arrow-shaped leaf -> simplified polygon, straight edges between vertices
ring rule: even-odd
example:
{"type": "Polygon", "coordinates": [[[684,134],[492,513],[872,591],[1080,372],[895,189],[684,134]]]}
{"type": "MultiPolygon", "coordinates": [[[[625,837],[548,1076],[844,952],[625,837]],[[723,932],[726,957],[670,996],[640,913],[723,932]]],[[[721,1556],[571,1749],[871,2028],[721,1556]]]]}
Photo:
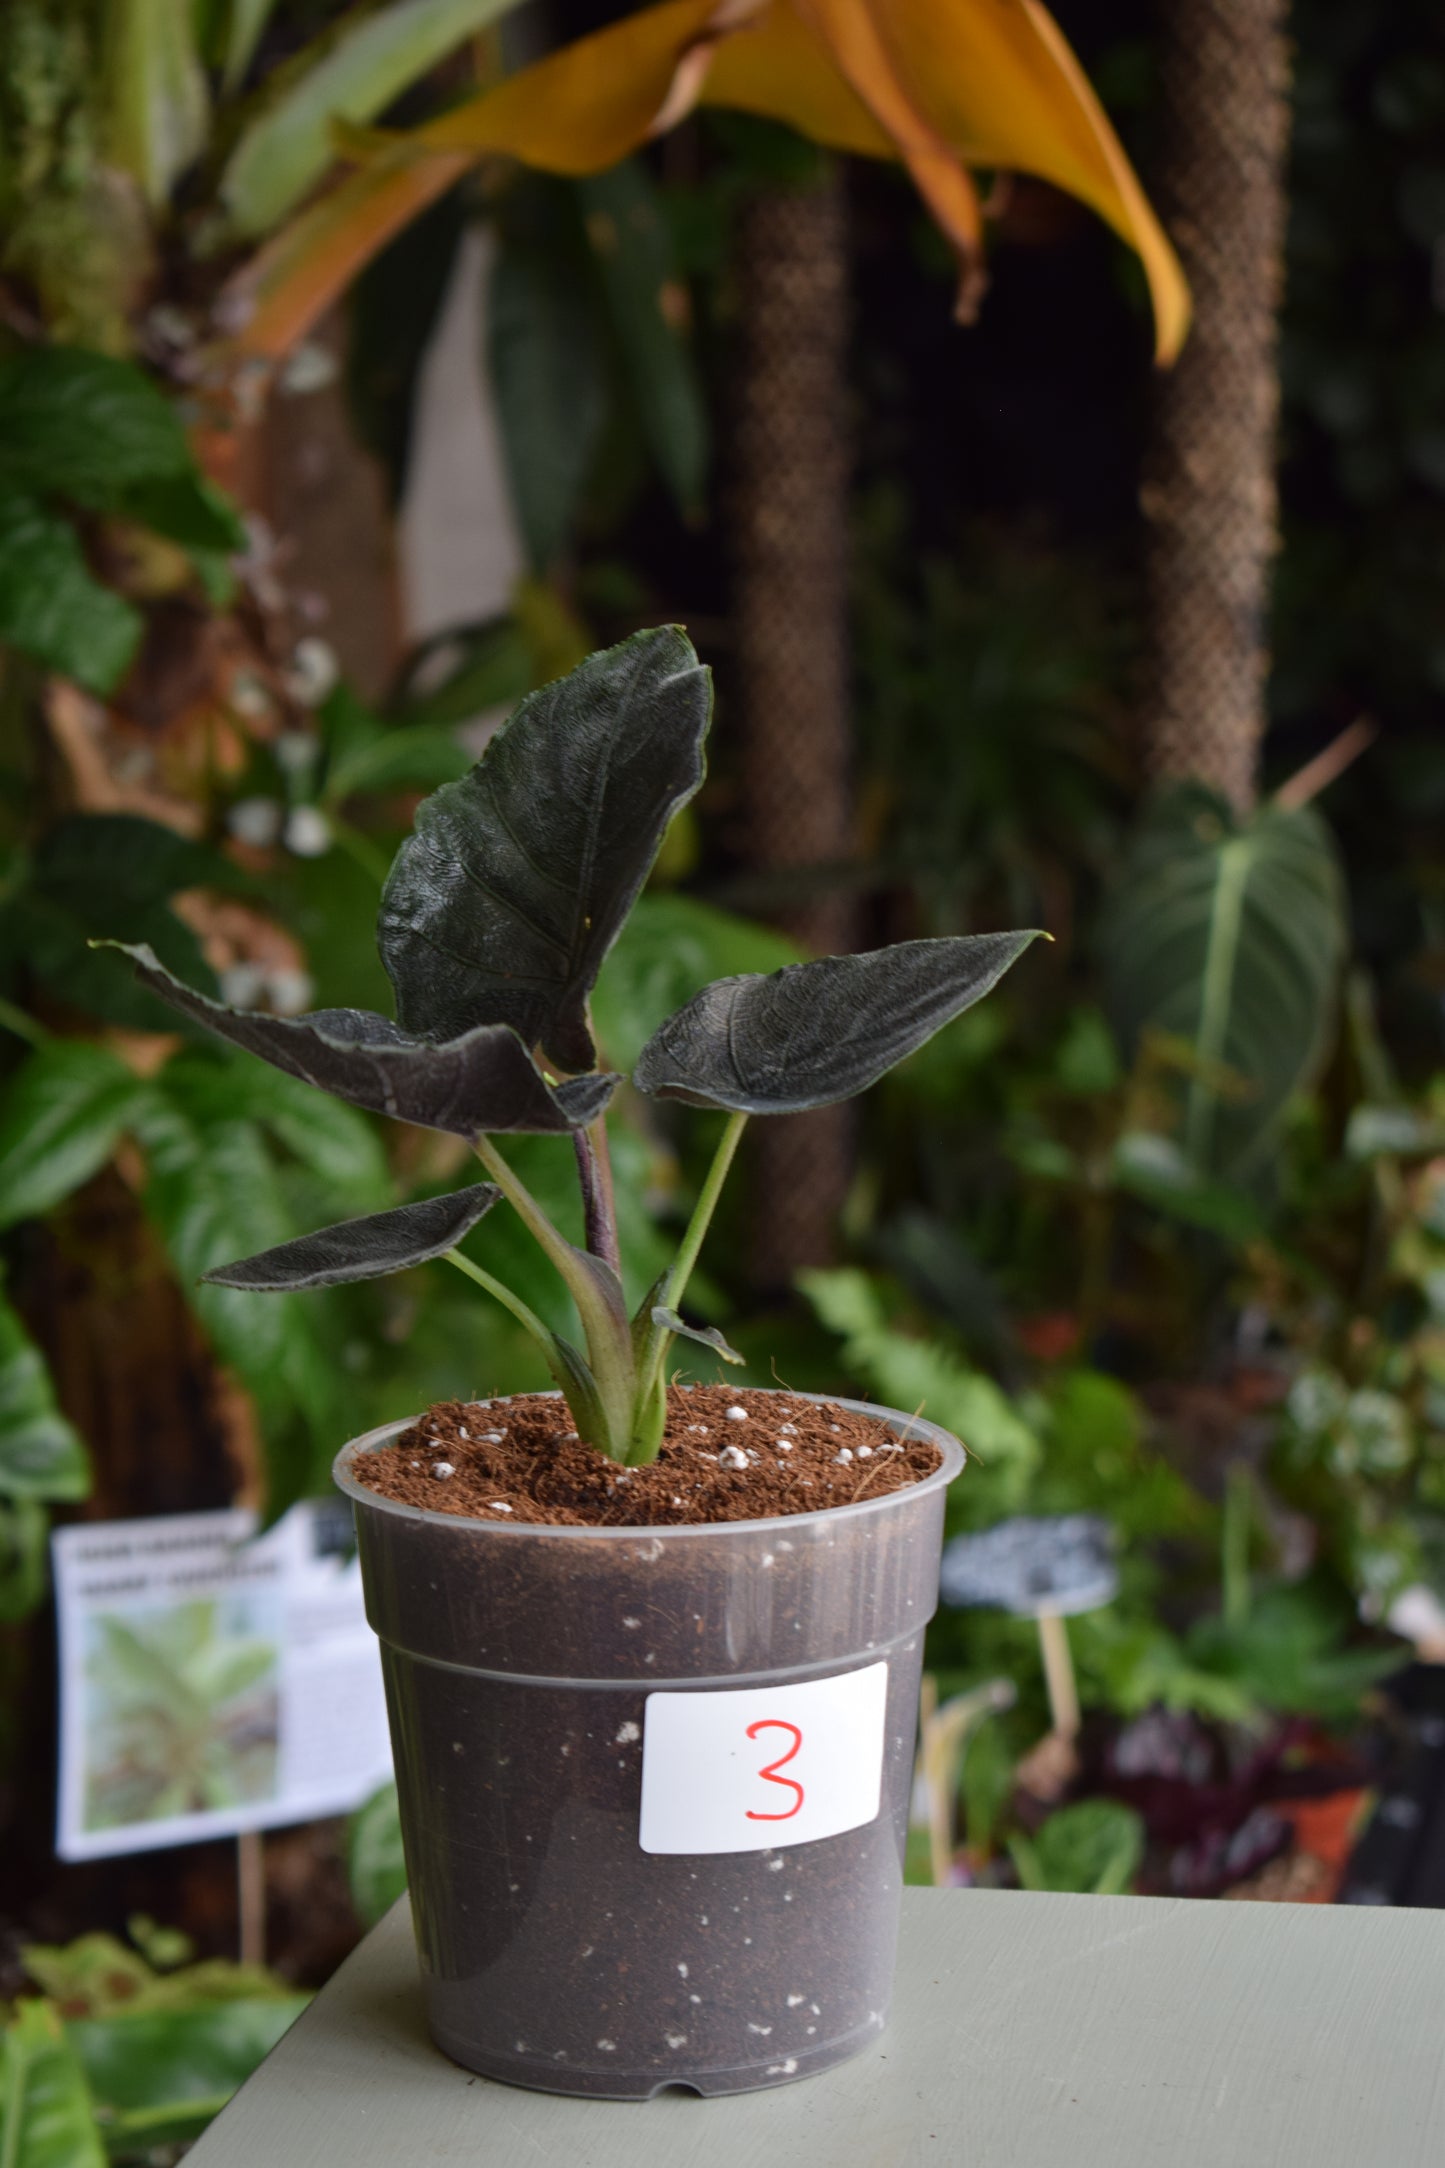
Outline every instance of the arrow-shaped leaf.
{"type": "Polygon", "coordinates": [[[704,776],[702,746],[712,710],[710,680],[680,628],[641,632],[527,698],[468,775],[426,799],[387,879],[378,924],[378,942],[406,1030],[450,1040],[481,1025],[507,1024],[565,1070],[588,1070],[595,1057],[585,1009],[602,961],[631,909],[673,814],[694,794],[704,776]]]}
{"type": "Polygon", "coordinates": [[[494,1184],[480,1183],[448,1195],[419,1201],[351,1220],[280,1244],[247,1259],[212,1269],[202,1276],[207,1282],[237,1288],[272,1291],[310,1289],[380,1277],[439,1257],[456,1245],[502,1195],[494,1184]]]}
{"type": "Polygon", "coordinates": [[[346,1101],[399,1120],[471,1138],[483,1133],[565,1133],[596,1120],[621,1079],[607,1071],[581,1076],[555,1087],[548,1084],[516,1033],[504,1024],[485,1025],[439,1045],[415,1036],[375,1012],[352,1009],[324,1009],[294,1018],[230,1009],[198,993],[166,971],[148,947],[109,942],[133,959],[139,980],[173,1008],[262,1059],[346,1101]]]}
{"type": "Polygon", "coordinates": [[[854,956],[825,958],[784,968],[767,976],[746,975],[716,980],[660,1027],[639,1056],[633,1080],[643,1092],[700,1106],[766,1114],[806,1111],[861,1093],[965,1009],[986,995],[1037,934],[1026,931],[914,941],[854,956]]]}
{"type": "Polygon", "coordinates": [[[724,1360],[732,1364],[743,1364],[746,1359],[728,1344],[719,1329],[691,1326],[674,1310],[661,1305],[653,1307],[650,1313],[653,1322],[676,1335],[681,1335],[711,1348],[724,1360]]]}

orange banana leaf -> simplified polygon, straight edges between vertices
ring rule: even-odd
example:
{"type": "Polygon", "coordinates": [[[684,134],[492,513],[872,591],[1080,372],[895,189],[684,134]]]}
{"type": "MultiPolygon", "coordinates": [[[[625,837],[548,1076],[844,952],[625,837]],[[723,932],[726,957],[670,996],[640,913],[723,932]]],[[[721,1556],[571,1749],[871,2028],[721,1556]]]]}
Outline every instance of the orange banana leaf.
{"type": "Polygon", "coordinates": [[[302,216],[243,275],[242,290],[254,309],[239,344],[254,355],[277,356],[310,326],[375,251],[472,162],[505,154],[543,170],[574,176],[606,169],[698,102],[775,117],[831,148],[903,161],[961,259],[961,309],[969,312],[982,284],[981,220],[969,167],[1019,170],[1047,179],[1093,207],[1139,254],[1151,289],[1159,361],[1172,360],[1188,326],[1188,294],[1177,260],[1065,39],[1037,0],[666,0],[559,51],[392,145],[302,216]]]}

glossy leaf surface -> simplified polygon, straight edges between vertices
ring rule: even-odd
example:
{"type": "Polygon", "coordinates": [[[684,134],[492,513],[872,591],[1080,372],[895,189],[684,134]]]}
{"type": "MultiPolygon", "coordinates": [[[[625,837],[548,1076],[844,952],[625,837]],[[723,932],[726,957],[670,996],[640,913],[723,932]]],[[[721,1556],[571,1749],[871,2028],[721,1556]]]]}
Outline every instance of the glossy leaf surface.
{"type": "Polygon", "coordinates": [[[681,630],[662,627],[589,658],[567,677],[529,696],[467,777],[426,800],[393,865],[383,896],[377,938],[405,1029],[445,1040],[485,1025],[508,1025],[565,1070],[586,1070],[595,1058],[585,1007],[599,968],[636,899],[672,815],[694,794],[704,775],[702,746],[711,713],[711,681],[681,630]]]}
{"type": "Polygon", "coordinates": [[[634,1080],[641,1091],[690,1104],[750,1113],[787,1113],[823,1106],[862,1092],[964,1010],[988,993],[1036,935],[1019,932],[910,942],[855,956],[822,958],[763,976],[725,978],[706,988],[656,1032],[638,1059],[634,1080]]]}
{"type": "Polygon", "coordinates": [[[211,1284],[259,1290],[308,1289],[376,1278],[437,1258],[456,1245],[498,1200],[502,1192],[484,1182],[446,1196],[422,1200],[352,1220],[289,1241],[250,1258],[214,1268],[203,1276],[211,1284]]]}
{"type": "Polygon", "coordinates": [[[330,1009],[292,1018],[230,1009],[201,995],[172,977],[147,948],[112,943],[133,959],[139,980],[175,1009],[278,1068],[355,1105],[407,1122],[471,1138],[483,1132],[562,1133],[591,1122],[605,1107],[619,1079],[607,1073],[581,1077],[552,1089],[519,1039],[506,1025],[485,1025],[440,1044],[410,1034],[382,1016],[362,1010],[330,1009]]]}

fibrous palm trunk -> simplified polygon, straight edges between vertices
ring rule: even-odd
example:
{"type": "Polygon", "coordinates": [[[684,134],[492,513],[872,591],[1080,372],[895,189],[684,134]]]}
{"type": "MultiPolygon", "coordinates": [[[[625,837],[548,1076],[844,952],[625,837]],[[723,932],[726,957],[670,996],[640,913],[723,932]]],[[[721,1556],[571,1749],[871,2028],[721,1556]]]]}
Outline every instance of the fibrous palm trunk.
{"type": "Polygon", "coordinates": [[[1151,529],[1148,566],[1152,677],[1143,748],[1146,768],[1155,781],[1201,778],[1243,809],[1253,801],[1265,720],[1269,570],[1276,537],[1277,330],[1283,279],[1289,68],[1284,34],[1285,0],[1171,0],[1163,15],[1160,56],[1162,164],[1156,194],[1191,283],[1194,325],[1179,362],[1159,386],[1143,504],[1151,529]]]}
{"type": "MultiPolygon", "coordinates": [[[[847,619],[847,270],[844,203],[840,178],[831,172],[816,186],[760,193],[749,206],[741,233],[739,406],[734,452],[736,688],[741,784],[749,863],[784,895],[773,915],[781,929],[814,953],[844,953],[854,946],[852,900],[827,877],[851,856],[850,740],[847,619]]],[[[754,1140],[753,1271],[763,1289],[780,1289],[800,1267],[828,1262],[851,1170],[850,1110],[839,1107],[758,1123],[754,1140]]]]}

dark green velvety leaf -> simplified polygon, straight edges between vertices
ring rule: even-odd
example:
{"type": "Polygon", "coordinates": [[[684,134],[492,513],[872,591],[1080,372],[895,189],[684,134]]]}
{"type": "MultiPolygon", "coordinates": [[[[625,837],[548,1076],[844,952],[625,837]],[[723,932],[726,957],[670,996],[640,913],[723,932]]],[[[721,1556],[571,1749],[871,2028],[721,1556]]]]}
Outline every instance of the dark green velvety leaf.
{"type": "Polygon", "coordinates": [[[718,1328],[692,1326],[685,1321],[675,1310],[662,1306],[654,1306],[650,1313],[652,1321],[675,1334],[686,1337],[710,1348],[731,1364],[743,1364],[746,1359],[729,1345],[718,1328]]]}
{"type": "Polygon", "coordinates": [[[142,634],[140,612],[92,577],[73,527],[34,498],[14,491],[0,482],[0,639],[44,667],[70,677],[90,691],[108,693],[128,669],[142,634]]]}
{"type": "Polygon", "coordinates": [[[80,1437],[59,1410],[46,1364],[11,1305],[0,1295],[0,1492],[12,1498],[73,1500],[85,1497],[89,1488],[88,1460],[80,1437]]]}
{"type": "Polygon", "coordinates": [[[717,980],[662,1025],[642,1051],[633,1080],[643,1092],[696,1105],[752,1113],[787,1113],[823,1106],[862,1092],[964,1010],[987,994],[1035,937],[1034,931],[915,941],[854,956],[825,958],[786,967],[766,977],[747,975],[717,980]]]}
{"type": "Polygon", "coordinates": [[[699,787],[704,771],[702,747],[711,712],[711,681],[679,627],[642,631],[526,699],[468,776],[425,800],[388,876],[378,922],[378,941],[405,1029],[448,1040],[481,1024],[508,1024],[565,1070],[586,1070],[595,1058],[586,1012],[588,994],[649,870],[671,818],[699,787]]]}
{"type": "Polygon", "coordinates": [[[259,1290],[308,1289],[376,1278],[440,1257],[457,1244],[502,1195],[494,1184],[481,1183],[452,1194],[411,1203],[343,1223],[281,1244],[256,1256],[211,1270],[203,1276],[208,1283],[259,1290]]]}
{"type": "Polygon", "coordinates": [[[746,973],[765,974],[802,959],[798,948],[772,929],[682,895],[651,890],[640,897],[601,970],[591,1005],[592,1022],[605,1060],[622,1069],[631,1069],[661,1018],[671,1015],[715,979],[746,973]]]}
{"type": "Polygon", "coordinates": [[[229,1042],[350,1103],[407,1122],[471,1138],[483,1132],[560,1133],[590,1123],[604,1109],[620,1078],[602,1073],[577,1078],[554,1088],[548,1085],[516,1034],[505,1025],[485,1026],[440,1045],[414,1037],[384,1017],[362,1010],[322,1009],[293,1019],[226,1008],[177,981],[146,947],[112,943],[132,959],[141,982],[179,1012],[203,1024],[229,1042]]]}
{"type": "Polygon", "coordinates": [[[0,1089],[0,1228],[45,1213],[75,1190],[109,1160],[132,1114],[150,1088],[116,1056],[86,1040],[55,1040],[30,1053],[0,1089]]]}
{"type": "Polygon", "coordinates": [[[29,349],[0,359],[0,475],[18,488],[45,495],[56,494],[101,511],[119,508],[126,489],[154,478],[184,476],[194,472],[182,425],[171,403],[141,370],[128,362],[82,349],[52,346],[29,349]]]}

